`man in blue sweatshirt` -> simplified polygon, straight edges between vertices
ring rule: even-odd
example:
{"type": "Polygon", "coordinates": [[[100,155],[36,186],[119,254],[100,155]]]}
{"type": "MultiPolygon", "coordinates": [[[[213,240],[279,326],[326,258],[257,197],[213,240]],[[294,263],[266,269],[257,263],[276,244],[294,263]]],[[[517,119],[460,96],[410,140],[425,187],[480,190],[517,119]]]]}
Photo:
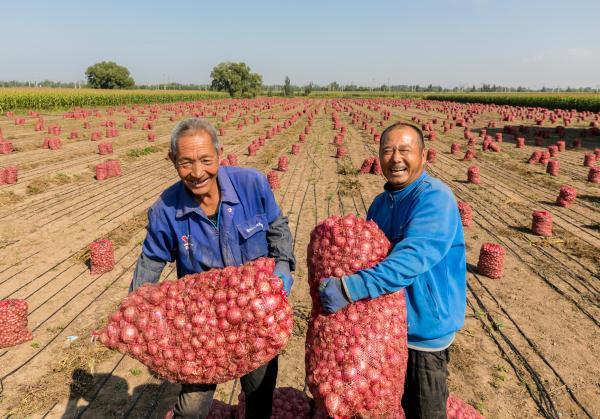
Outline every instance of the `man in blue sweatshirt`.
{"type": "Polygon", "coordinates": [[[406,294],[408,329],[408,361],[402,405],[407,418],[446,418],[447,383],[449,350],[457,331],[463,326],[466,306],[466,265],[465,244],[460,216],[452,191],[443,182],[428,175],[424,170],[426,155],[422,131],[417,127],[409,124],[395,123],[382,132],[379,153],[383,173],[387,180],[383,193],[377,196],[368,211],[367,218],[376,222],[394,246],[389,255],[375,266],[341,278],[328,278],[321,283],[320,298],[325,311],[335,312],[358,300],[373,298],[403,289],[406,294]]]}

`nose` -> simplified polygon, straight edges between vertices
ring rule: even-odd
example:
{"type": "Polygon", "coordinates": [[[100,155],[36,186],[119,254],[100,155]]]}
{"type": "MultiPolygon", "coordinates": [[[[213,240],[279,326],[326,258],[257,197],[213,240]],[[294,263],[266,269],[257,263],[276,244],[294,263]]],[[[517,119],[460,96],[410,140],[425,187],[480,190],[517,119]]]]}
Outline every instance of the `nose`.
{"type": "Polygon", "coordinates": [[[191,168],[191,175],[195,178],[201,178],[204,173],[202,166],[199,161],[194,161],[191,168]]]}
{"type": "Polygon", "coordinates": [[[392,154],[391,161],[394,162],[400,162],[402,159],[402,155],[400,151],[398,150],[394,150],[392,154]]]}

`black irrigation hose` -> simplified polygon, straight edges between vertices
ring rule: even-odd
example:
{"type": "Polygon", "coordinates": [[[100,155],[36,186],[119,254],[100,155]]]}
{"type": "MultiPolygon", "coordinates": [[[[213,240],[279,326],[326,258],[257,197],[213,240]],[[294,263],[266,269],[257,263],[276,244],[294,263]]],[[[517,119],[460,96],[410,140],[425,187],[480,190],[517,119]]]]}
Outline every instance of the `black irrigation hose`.
{"type": "Polygon", "coordinates": [[[479,284],[487,293],[497,306],[512,323],[533,350],[535,352],[557,377],[561,383],[565,387],[571,398],[586,414],[589,418],[593,418],[589,412],[577,398],[570,387],[565,381],[559,373],[538,348],[538,347],[525,333],[517,323],[500,303],[489,289],[484,284],[476,273],[471,271],[473,277],[477,280],[479,284]]]}
{"type": "MultiPolygon", "coordinates": [[[[35,328],[31,329],[31,332],[34,332],[42,326],[46,322],[59,312],[69,303],[77,297],[84,291],[89,287],[95,283],[106,274],[101,274],[79,291],[56,310],[37,325],[35,328]]],[[[87,271],[87,269],[85,269],[77,275],[69,283],[49,297],[28,314],[30,315],[36,311],[50,300],[81,275],[87,271]]],[[[129,253],[124,253],[124,255],[119,259],[115,262],[117,263],[121,262],[129,253]]],[[[10,352],[10,350],[7,350],[0,354],[0,358],[10,352]]],[[[35,356],[44,349],[47,345],[38,351],[35,356]]],[[[61,330],[53,339],[57,336],[63,332],[61,330]]],[[[4,377],[1,377],[0,380],[1,381],[4,377]]],[[[74,264],[70,267],[77,265],[74,264]]],[[[122,273],[119,277],[123,275],[122,273]]]]}
{"type": "MultiPolygon", "coordinates": [[[[3,269],[0,273],[0,274],[3,273],[9,269],[17,266],[26,260],[38,254],[42,250],[39,250],[25,257],[19,261],[3,269]]],[[[17,272],[8,277],[0,283],[0,285],[1,285],[10,279],[27,269],[31,267],[28,265],[20,271],[17,272]]]]}
{"type": "MultiPolygon", "coordinates": [[[[565,274],[573,276],[580,284],[582,286],[590,292],[598,292],[598,289],[591,284],[589,284],[587,279],[571,271],[561,268],[565,274]]],[[[595,274],[590,269],[581,264],[581,262],[567,253],[567,254],[562,255],[567,257],[570,261],[575,262],[587,270],[591,275],[595,274]]],[[[438,177],[443,178],[448,182],[452,180],[442,175],[436,168],[432,167],[430,168],[438,177]]],[[[552,256],[542,248],[536,248],[539,252],[544,254],[549,260],[553,261],[554,257],[552,256]]],[[[475,194],[464,187],[464,189],[468,191],[468,195],[477,200],[481,201],[475,194]]],[[[522,224],[521,220],[514,216],[511,216],[512,221],[518,224],[522,224]]],[[[534,255],[530,252],[526,252],[535,258],[539,258],[538,256],[534,255]]],[[[576,289],[571,285],[570,286],[575,291],[580,292],[580,290],[576,289]]],[[[516,242],[509,238],[515,245],[519,246],[516,242]]],[[[496,217],[500,220],[504,221],[502,217],[496,217]]],[[[550,246],[555,250],[558,251],[554,246],[550,246]]],[[[503,215],[508,215],[508,213],[504,213],[503,215]]]]}
{"type": "MultiPolygon", "coordinates": [[[[86,306],[75,315],[59,332],[47,343],[38,351],[24,362],[9,372],[0,377],[0,382],[2,382],[7,378],[13,375],[43,352],[43,350],[49,346],[57,337],[61,335],[64,330],[69,326],[85,311],[90,308],[93,302],[96,301],[105,293],[126,273],[134,266],[137,261],[135,261],[130,265],[119,275],[110,283],[96,296],[92,302],[86,306]]],[[[68,304],[74,297],[73,297],[55,311],[54,315],[68,304]]],[[[76,296],[80,294],[78,293],[76,296]]]]}
{"type": "MultiPolygon", "coordinates": [[[[532,399],[544,417],[554,419],[560,417],[557,415],[551,415],[548,411],[545,405],[530,386],[523,376],[520,370],[493,333],[491,328],[484,322],[482,318],[479,318],[482,327],[492,339],[500,351],[503,357],[511,366],[520,382],[524,384],[532,399]]],[[[469,299],[467,299],[467,303],[475,314],[477,311],[469,299]]]]}
{"type": "MultiPolygon", "coordinates": [[[[568,295],[562,290],[556,286],[553,282],[544,275],[539,270],[524,259],[520,253],[514,250],[512,246],[507,246],[508,250],[520,261],[539,277],[555,291],[557,292],[568,301],[575,305],[577,308],[598,326],[600,326],[600,322],[590,313],[584,308],[572,297],[568,295]]],[[[503,238],[494,233],[489,229],[485,228],[480,222],[476,221],[480,226],[498,241],[504,243],[508,241],[518,248],[535,258],[535,256],[530,253],[511,238],[507,237],[503,238]]],[[[485,216],[480,211],[473,207],[473,211],[478,214],[481,220],[485,220],[485,216]]],[[[558,277],[569,286],[570,284],[565,279],[564,277],[558,277]]],[[[442,177],[438,172],[438,176],[442,177]]]]}

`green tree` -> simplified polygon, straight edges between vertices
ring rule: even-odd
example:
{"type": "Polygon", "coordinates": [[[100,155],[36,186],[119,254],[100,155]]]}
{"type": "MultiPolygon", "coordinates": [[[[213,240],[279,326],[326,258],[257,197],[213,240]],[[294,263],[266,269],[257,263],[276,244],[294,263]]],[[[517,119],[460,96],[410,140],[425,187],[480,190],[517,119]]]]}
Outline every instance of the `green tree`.
{"type": "Polygon", "coordinates": [[[111,61],[102,61],[87,68],[85,74],[88,80],[89,85],[94,88],[110,89],[129,88],[133,87],[135,83],[127,68],[119,65],[111,61]]]}
{"type": "Polygon", "coordinates": [[[313,83],[312,82],[305,86],[304,87],[304,94],[305,96],[309,96],[311,93],[314,87],[313,83]]]}
{"type": "Polygon", "coordinates": [[[283,88],[284,95],[287,96],[292,96],[293,94],[293,90],[291,84],[290,78],[287,76],[286,76],[283,88]]]}
{"type": "Polygon", "coordinates": [[[211,73],[212,82],[210,88],[220,91],[227,91],[231,97],[254,97],[260,93],[262,88],[262,76],[256,73],[251,73],[249,66],[242,62],[238,63],[228,62],[223,62],[214,67],[211,73]]]}

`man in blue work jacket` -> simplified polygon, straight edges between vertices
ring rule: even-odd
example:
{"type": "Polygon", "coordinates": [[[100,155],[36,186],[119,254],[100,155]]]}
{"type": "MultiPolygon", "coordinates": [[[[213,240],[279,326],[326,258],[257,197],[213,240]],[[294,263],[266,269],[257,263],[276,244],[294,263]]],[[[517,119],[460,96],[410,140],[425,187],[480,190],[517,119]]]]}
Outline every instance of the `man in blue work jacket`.
{"type": "Polygon", "coordinates": [[[447,385],[449,350],[457,331],[463,326],[466,306],[466,264],[465,245],[461,221],[456,202],[452,192],[443,182],[428,175],[424,170],[426,155],[422,132],[417,126],[395,122],[381,134],[379,153],[383,173],[387,180],[383,193],[377,196],[368,211],[367,218],[376,222],[394,246],[389,255],[375,266],[341,278],[328,278],[321,283],[320,296],[325,312],[335,312],[356,301],[368,298],[375,298],[401,289],[405,289],[408,326],[408,361],[402,405],[408,419],[416,418],[433,419],[446,417],[447,385]]]}
{"type": "MultiPolygon", "coordinates": [[[[227,266],[237,266],[261,257],[271,256],[276,262],[275,273],[283,280],[285,292],[289,294],[293,281],[291,274],[295,264],[292,248],[292,239],[287,220],[278,206],[265,176],[254,169],[218,166],[222,153],[216,130],[205,120],[193,118],[180,122],[172,132],[169,156],[182,180],[165,190],[148,211],[147,233],[135,271],[130,291],[147,282],[157,282],[166,263],[176,261],[177,277],[227,266]]],[[[246,418],[270,418],[273,392],[275,387],[278,367],[276,358],[240,379],[246,398],[246,418]]],[[[171,415],[176,418],[205,418],[210,410],[216,385],[184,385],[171,415]]]]}

